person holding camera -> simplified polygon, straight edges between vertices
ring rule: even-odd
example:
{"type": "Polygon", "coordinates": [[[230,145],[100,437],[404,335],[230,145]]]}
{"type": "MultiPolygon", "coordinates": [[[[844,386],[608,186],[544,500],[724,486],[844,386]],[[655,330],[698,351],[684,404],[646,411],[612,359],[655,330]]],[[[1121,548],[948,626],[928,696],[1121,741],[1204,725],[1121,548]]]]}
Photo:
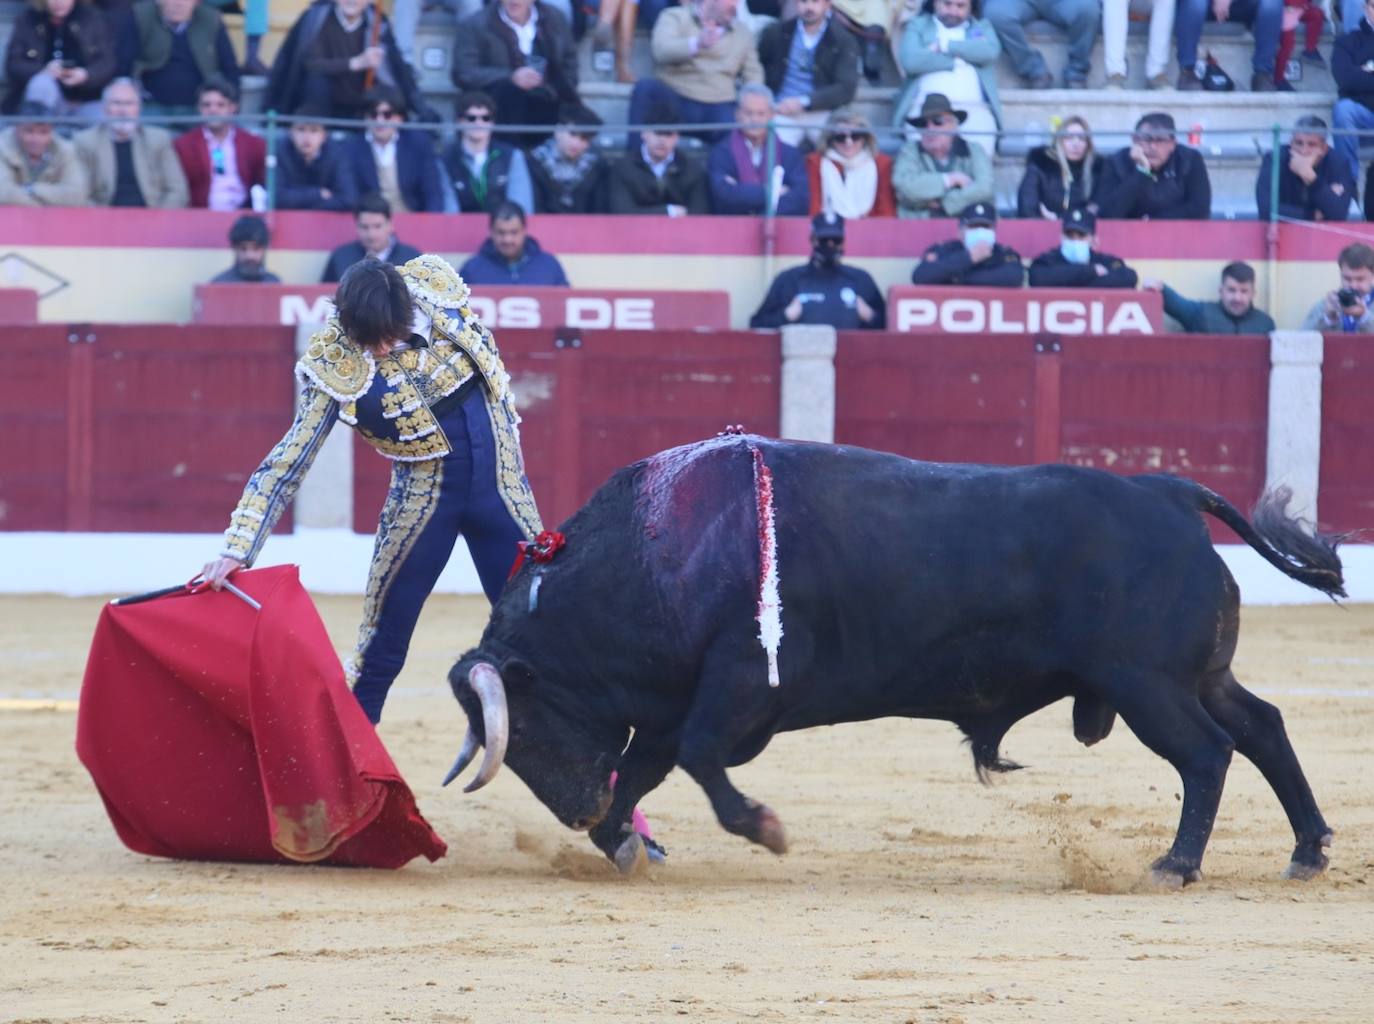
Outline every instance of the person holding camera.
{"type": "Polygon", "coordinates": [[[1343,248],[1338,257],[1341,287],[1328,293],[1314,305],[1301,326],[1304,329],[1335,333],[1374,333],[1374,317],[1369,308],[1374,299],[1374,248],[1361,243],[1356,243],[1343,248]]]}

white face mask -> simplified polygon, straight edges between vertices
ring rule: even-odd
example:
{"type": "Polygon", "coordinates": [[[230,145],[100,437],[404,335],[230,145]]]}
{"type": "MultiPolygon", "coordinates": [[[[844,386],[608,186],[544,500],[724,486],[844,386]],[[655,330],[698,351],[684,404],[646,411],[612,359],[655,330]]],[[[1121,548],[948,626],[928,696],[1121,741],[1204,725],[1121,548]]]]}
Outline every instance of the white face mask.
{"type": "Polygon", "coordinates": [[[990,227],[970,227],[963,232],[963,242],[965,247],[970,250],[980,244],[994,245],[996,238],[995,230],[990,227]]]}
{"type": "Polygon", "coordinates": [[[1076,239],[1062,238],[1060,248],[1061,253],[1069,263],[1085,265],[1089,262],[1091,254],[1091,244],[1089,239],[1076,239]]]}

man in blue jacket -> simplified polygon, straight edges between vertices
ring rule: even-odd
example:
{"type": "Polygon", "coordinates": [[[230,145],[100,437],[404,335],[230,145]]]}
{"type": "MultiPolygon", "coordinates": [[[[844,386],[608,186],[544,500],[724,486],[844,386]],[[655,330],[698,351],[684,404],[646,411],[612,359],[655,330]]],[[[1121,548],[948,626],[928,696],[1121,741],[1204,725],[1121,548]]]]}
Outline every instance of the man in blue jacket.
{"type": "Polygon", "coordinates": [[[1333,125],[1337,133],[1335,148],[1350,167],[1352,178],[1358,178],[1360,136],[1348,133],[1355,130],[1374,131],[1374,24],[1374,0],[1365,0],[1363,17],[1356,28],[1338,37],[1332,49],[1331,72],[1340,96],[1333,110],[1333,125]]]}
{"type": "Polygon", "coordinates": [[[343,146],[343,157],[358,194],[378,193],[386,198],[394,212],[443,212],[444,198],[433,139],[428,131],[407,131],[400,127],[408,118],[402,94],[394,86],[375,86],[367,95],[369,126],[363,134],[351,136],[343,146]]]}
{"type": "Polygon", "coordinates": [[[711,149],[708,161],[708,177],[713,209],[716,214],[761,215],[767,213],[769,204],[776,215],[805,215],[809,208],[809,183],[804,161],[797,149],[774,138],[771,159],[768,150],[768,125],[774,114],[772,96],[767,87],[751,82],[740,89],[736,107],[737,127],[711,149]]]}
{"type": "Polygon", "coordinates": [[[342,157],[342,145],[331,140],[322,122],[328,114],[318,105],[306,104],[295,113],[302,120],[292,124],[289,130],[290,145],[278,147],[278,161],[275,188],[275,208],[282,209],[349,211],[354,205],[357,195],[353,180],[342,157]]]}
{"type": "MultiPolygon", "coordinates": [[[[1289,144],[1281,146],[1278,152],[1278,214],[1286,219],[1312,221],[1347,221],[1351,203],[1356,197],[1356,186],[1347,163],[1337,155],[1332,155],[1327,139],[1327,125],[1320,117],[1305,115],[1297,120],[1289,144]]],[[[1257,204],[1260,220],[1270,220],[1273,189],[1273,153],[1267,153],[1263,158],[1255,185],[1257,204]]]]}
{"type": "Polygon", "coordinates": [[[489,224],[489,237],[476,254],[461,267],[460,275],[468,285],[488,285],[571,286],[562,267],[553,255],[542,250],[537,241],[527,235],[524,209],[514,203],[507,201],[500,204],[491,214],[489,224]]]}

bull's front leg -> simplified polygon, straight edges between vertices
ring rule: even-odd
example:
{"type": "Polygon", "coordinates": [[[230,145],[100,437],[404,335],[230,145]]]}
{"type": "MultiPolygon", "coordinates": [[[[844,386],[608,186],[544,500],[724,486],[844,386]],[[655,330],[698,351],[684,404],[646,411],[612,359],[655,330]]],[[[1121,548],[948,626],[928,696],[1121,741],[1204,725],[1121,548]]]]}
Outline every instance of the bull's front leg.
{"type": "Polygon", "coordinates": [[[648,856],[644,840],[633,828],[633,811],[642,798],[658,786],[675,765],[677,751],[677,735],[656,735],[637,730],[617,769],[617,779],[610,808],[602,821],[591,830],[589,835],[595,845],[625,874],[633,873],[642,867],[648,856]]]}

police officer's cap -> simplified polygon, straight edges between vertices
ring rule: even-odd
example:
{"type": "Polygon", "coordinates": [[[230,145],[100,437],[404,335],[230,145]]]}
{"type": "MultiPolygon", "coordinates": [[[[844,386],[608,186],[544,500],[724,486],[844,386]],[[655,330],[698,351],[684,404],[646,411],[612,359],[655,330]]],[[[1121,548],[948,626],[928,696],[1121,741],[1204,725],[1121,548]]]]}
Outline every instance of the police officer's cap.
{"type": "Polygon", "coordinates": [[[998,218],[995,210],[989,203],[978,202],[965,207],[959,217],[959,221],[962,226],[994,226],[998,218]]]}
{"type": "Polygon", "coordinates": [[[1064,212],[1061,219],[1062,229],[1066,231],[1072,230],[1087,234],[1095,234],[1096,222],[1096,216],[1092,211],[1084,207],[1074,207],[1064,212]]]}
{"type": "Polygon", "coordinates": [[[812,235],[818,239],[836,239],[843,240],[845,235],[844,219],[833,212],[822,212],[814,216],[812,220],[812,235]]]}

